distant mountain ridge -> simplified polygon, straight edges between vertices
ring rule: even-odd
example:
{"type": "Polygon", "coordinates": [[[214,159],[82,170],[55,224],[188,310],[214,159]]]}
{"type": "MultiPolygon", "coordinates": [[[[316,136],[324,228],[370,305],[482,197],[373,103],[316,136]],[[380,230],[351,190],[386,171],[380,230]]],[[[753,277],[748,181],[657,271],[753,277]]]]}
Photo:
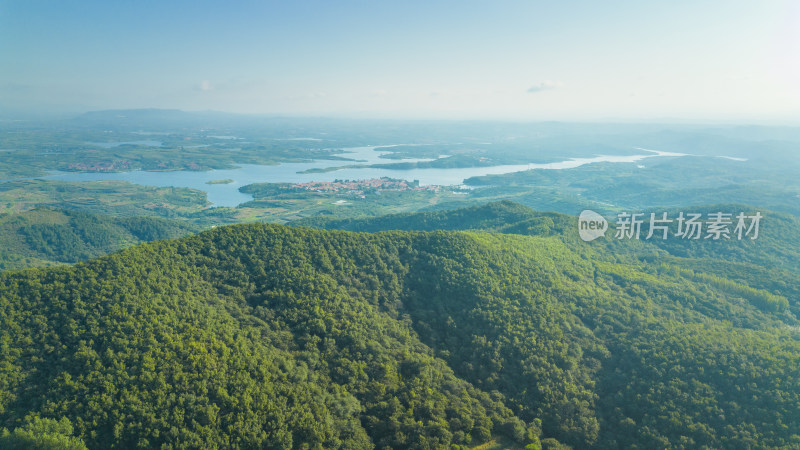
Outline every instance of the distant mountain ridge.
{"type": "Polygon", "coordinates": [[[119,109],[90,111],[77,116],[70,121],[75,124],[85,124],[95,126],[106,124],[120,126],[186,126],[201,127],[207,124],[222,121],[226,122],[245,117],[241,115],[214,111],[187,111],[175,109],[142,108],[144,109],[119,109]]]}

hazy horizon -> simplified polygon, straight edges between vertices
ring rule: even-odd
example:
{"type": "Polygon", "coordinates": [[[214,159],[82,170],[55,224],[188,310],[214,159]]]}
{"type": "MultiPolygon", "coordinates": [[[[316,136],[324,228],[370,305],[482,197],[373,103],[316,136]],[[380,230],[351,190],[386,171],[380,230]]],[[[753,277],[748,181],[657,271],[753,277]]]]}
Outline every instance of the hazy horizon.
{"type": "Polygon", "coordinates": [[[364,122],[370,121],[391,123],[396,122],[464,123],[533,124],[558,123],[567,125],[616,124],[620,125],[702,127],[754,126],[759,127],[800,127],[800,117],[780,118],[733,117],[723,118],[710,117],[704,118],[678,117],[607,117],[565,118],[487,117],[431,117],[420,114],[409,113],[404,115],[382,115],[374,113],[314,114],[268,113],[238,112],[207,109],[203,110],[196,110],[176,108],[155,108],[151,107],[135,108],[117,108],[65,111],[21,110],[11,110],[0,108],[0,123],[21,122],[56,122],[66,120],[78,119],[87,114],[108,112],[153,111],[173,111],[200,115],[217,115],[231,117],[239,116],[244,119],[285,120],[334,120],[364,122]]]}
{"type": "Polygon", "coordinates": [[[8,115],[69,115],[98,110],[157,108],[295,117],[533,121],[758,123],[797,124],[800,113],[800,6],[788,0],[760,3],[745,1],[678,1],[665,5],[626,1],[603,4],[582,1],[558,4],[513,1],[494,4],[479,2],[345,2],[334,5],[323,2],[247,2],[234,7],[215,1],[119,4],[87,0],[79,4],[0,1],[0,114],[8,115]]]}

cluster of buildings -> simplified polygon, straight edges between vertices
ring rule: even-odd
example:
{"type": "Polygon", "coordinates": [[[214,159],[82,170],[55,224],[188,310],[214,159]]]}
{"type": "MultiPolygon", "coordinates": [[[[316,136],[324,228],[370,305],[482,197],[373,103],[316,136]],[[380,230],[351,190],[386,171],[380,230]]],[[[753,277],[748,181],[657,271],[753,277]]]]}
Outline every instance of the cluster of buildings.
{"type": "Polygon", "coordinates": [[[368,193],[379,193],[383,191],[430,191],[437,192],[440,187],[435,185],[420,186],[418,179],[411,182],[405,180],[393,179],[384,177],[364,180],[337,180],[329,182],[323,181],[319,181],[297,184],[293,184],[286,187],[290,189],[300,189],[313,192],[330,193],[343,193],[363,196],[368,193]]]}

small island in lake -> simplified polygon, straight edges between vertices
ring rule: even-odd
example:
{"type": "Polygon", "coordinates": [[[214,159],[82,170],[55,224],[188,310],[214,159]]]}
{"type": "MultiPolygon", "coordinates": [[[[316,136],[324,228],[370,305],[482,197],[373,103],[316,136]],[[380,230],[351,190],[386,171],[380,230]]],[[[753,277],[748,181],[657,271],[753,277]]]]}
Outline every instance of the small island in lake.
{"type": "Polygon", "coordinates": [[[206,184],[229,184],[234,182],[234,180],[232,179],[221,179],[217,180],[211,180],[206,182],[206,184]]]}

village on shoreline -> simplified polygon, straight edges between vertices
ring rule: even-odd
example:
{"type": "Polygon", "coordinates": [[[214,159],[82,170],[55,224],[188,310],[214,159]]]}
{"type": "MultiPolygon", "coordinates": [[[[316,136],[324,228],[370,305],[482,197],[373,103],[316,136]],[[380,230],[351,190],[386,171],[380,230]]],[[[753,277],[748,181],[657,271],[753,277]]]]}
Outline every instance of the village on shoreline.
{"type": "Polygon", "coordinates": [[[281,187],[285,189],[302,190],[311,192],[328,193],[340,193],[364,196],[369,193],[374,193],[379,194],[384,191],[392,191],[396,192],[411,191],[418,191],[438,192],[443,186],[435,185],[428,185],[420,186],[419,181],[415,180],[411,182],[405,180],[383,177],[363,180],[350,180],[316,181],[303,183],[291,184],[281,187]]]}

